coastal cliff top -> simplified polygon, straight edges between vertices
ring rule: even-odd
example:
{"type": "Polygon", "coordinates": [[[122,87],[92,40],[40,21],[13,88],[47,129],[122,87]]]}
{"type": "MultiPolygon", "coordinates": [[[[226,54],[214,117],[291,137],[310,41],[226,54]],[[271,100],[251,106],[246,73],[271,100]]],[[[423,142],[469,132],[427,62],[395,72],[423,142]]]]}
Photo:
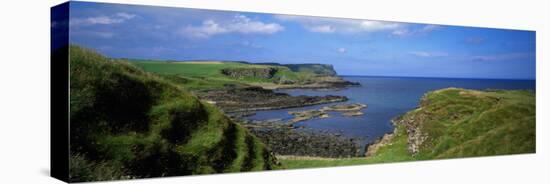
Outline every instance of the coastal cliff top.
{"type": "Polygon", "coordinates": [[[280,161],[289,168],[299,168],[333,166],[352,165],[376,163],[453,158],[530,153],[535,153],[536,149],[535,92],[526,90],[474,90],[455,88],[446,88],[426,93],[420,101],[419,107],[410,111],[393,121],[395,128],[393,133],[388,134],[376,143],[369,146],[368,157],[330,160],[315,158],[280,157],[280,161]]]}
{"type": "Polygon", "coordinates": [[[346,81],[338,76],[332,65],[322,64],[289,64],[267,63],[254,63],[231,61],[160,61],[138,60],[127,60],[146,71],[166,76],[169,78],[191,90],[219,89],[229,86],[257,86],[269,89],[288,88],[341,88],[358,84],[346,81]]]}
{"type": "Polygon", "coordinates": [[[525,153],[531,153],[535,151],[535,95],[533,91],[515,90],[488,90],[484,91],[455,88],[446,88],[427,93],[422,98],[418,108],[409,112],[394,122],[400,128],[405,128],[408,139],[408,151],[419,159],[448,158],[525,153]]]}

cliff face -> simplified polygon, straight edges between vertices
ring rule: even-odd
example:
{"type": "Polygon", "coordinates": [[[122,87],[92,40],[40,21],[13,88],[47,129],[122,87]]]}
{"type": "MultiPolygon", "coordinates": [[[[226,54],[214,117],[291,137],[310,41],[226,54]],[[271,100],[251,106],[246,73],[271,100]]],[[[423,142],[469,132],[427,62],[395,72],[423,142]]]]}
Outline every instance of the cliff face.
{"type": "Polygon", "coordinates": [[[70,95],[70,137],[71,141],[70,178],[71,182],[153,177],[245,171],[270,169],[277,164],[269,149],[255,137],[239,125],[234,123],[215,107],[201,102],[198,98],[180,87],[163,78],[146,72],[126,62],[111,60],[89,50],[71,45],[70,50],[70,95]]]}
{"type": "Polygon", "coordinates": [[[281,66],[289,68],[291,71],[296,72],[305,72],[312,73],[316,74],[320,76],[336,76],[337,72],[333,69],[335,68],[330,64],[314,64],[316,63],[308,64],[290,64],[270,63],[257,63],[255,64],[262,65],[281,66]]]}
{"type": "Polygon", "coordinates": [[[249,77],[253,77],[267,79],[271,79],[275,74],[278,70],[275,68],[268,67],[266,68],[226,68],[221,70],[222,74],[232,77],[236,78],[249,77]]]}
{"type": "Polygon", "coordinates": [[[328,64],[286,64],[283,66],[286,66],[295,72],[308,72],[323,76],[336,76],[337,74],[332,65],[328,64]]]}

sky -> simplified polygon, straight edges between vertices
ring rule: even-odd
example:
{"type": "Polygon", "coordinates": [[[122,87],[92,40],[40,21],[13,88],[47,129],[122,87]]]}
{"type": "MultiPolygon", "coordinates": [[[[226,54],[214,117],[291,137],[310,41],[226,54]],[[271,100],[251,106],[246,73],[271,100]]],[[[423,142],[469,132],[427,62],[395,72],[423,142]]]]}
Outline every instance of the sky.
{"type": "MultiPolygon", "coordinates": [[[[80,2],[71,2],[69,23],[70,33],[70,43],[79,45],[93,49],[109,57],[122,58],[165,60],[223,60],[257,62],[274,62],[286,64],[299,63],[313,63],[332,64],[339,75],[431,77],[513,79],[535,79],[535,31],[467,27],[349,19],[255,13],[128,5],[80,2]]],[[[52,20],[52,29],[62,24],[52,20]]]]}

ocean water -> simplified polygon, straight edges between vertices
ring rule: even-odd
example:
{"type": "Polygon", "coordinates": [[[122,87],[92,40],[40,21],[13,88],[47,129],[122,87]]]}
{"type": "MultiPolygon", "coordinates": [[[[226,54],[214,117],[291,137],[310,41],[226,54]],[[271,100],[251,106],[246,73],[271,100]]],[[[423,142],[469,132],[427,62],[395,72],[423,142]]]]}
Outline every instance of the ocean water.
{"type": "MultiPolygon", "coordinates": [[[[394,77],[364,77],[354,76],[350,77],[343,77],[345,80],[362,83],[360,87],[351,87],[346,89],[336,90],[289,89],[277,91],[287,93],[294,96],[303,95],[313,96],[318,95],[341,95],[349,97],[349,101],[341,103],[359,103],[368,104],[367,108],[362,110],[365,115],[354,117],[345,117],[336,112],[329,112],[330,117],[322,119],[318,118],[301,122],[294,124],[301,128],[299,130],[337,133],[350,138],[360,139],[364,143],[372,142],[387,133],[393,131],[393,127],[391,123],[391,119],[417,107],[420,99],[426,92],[449,87],[456,87],[470,89],[518,89],[535,90],[535,80],[511,80],[489,79],[461,79],[439,78],[416,78],[394,77]]],[[[278,119],[289,120],[293,117],[287,112],[313,109],[317,109],[328,104],[324,104],[315,106],[265,111],[259,111],[254,115],[247,118],[253,120],[261,120],[278,119]]]]}

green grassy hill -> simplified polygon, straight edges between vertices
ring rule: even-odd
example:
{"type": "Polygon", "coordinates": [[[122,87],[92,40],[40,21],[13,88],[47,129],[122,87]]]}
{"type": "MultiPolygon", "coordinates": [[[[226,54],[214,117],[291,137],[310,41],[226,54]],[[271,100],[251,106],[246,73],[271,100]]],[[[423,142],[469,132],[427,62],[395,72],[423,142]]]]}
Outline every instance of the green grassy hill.
{"type": "MultiPolygon", "coordinates": [[[[70,180],[74,182],[83,181],[121,179],[213,173],[246,171],[272,169],[276,162],[267,147],[245,129],[234,123],[215,107],[202,102],[186,90],[161,76],[149,73],[127,62],[109,59],[87,49],[71,45],[70,50],[70,170],[70,180]]],[[[152,64],[143,64],[158,70],[176,70],[188,67],[175,67],[176,63],[170,66],[159,66],[152,64]]],[[[183,72],[202,72],[191,69],[183,72]]],[[[194,65],[196,69],[204,66],[194,65]]]]}
{"type": "Polygon", "coordinates": [[[535,105],[535,94],[531,91],[516,91],[508,90],[480,91],[452,88],[448,88],[427,93],[422,99],[419,107],[398,118],[395,122],[396,128],[393,134],[383,139],[378,145],[378,150],[368,157],[364,158],[336,159],[310,158],[282,158],[281,161],[286,168],[299,168],[333,166],[350,165],[389,162],[469,157],[529,153],[536,152],[535,105]]]}
{"type": "Polygon", "coordinates": [[[169,78],[173,79],[177,82],[183,84],[187,88],[191,90],[210,89],[220,88],[227,84],[236,85],[246,85],[269,86],[280,84],[303,84],[317,79],[318,74],[308,71],[293,71],[288,67],[281,65],[252,64],[240,62],[208,61],[191,61],[179,62],[157,61],[129,60],[134,64],[146,71],[169,76],[169,78]],[[268,77],[246,76],[230,76],[223,73],[224,70],[242,71],[260,69],[265,69],[272,68],[276,71],[272,76],[268,77]]]}

